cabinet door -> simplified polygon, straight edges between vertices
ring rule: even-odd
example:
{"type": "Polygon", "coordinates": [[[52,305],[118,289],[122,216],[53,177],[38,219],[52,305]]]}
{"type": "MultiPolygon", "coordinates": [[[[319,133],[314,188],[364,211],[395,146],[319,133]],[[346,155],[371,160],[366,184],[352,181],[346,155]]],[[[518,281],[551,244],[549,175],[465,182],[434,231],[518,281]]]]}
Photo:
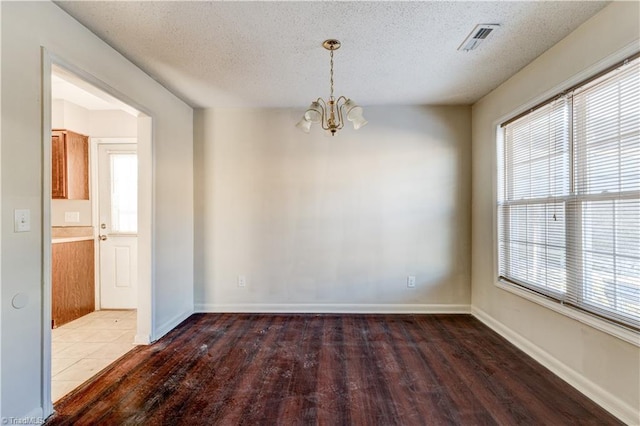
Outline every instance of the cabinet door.
{"type": "Polygon", "coordinates": [[[52,199],[62,199],[67,198],[67,185],[66,181],[67,177],[66,168],[66,160],[67,156],[66,151],[65,134],[61,131],[53,131],[52,136],[52,199]]]}
{"type": "Polygon", "coordinates": [[[52,314],[53,326],[56,327],[95,311],[94,249],[94,243],[92,239],[83,241],[52,244],[52,314]]]}
{"type": "Polygon", "coordinates": [[[89,200],[89,184],[88,137],[68,130],[54,130],[52,133],[52,198],[57,199],[64,199],[89,200]]]}
{"type": "Polygon", "coordinates": [[[67,157],[66,161],[67,179],[67,199],[76,199],[89,200],[89,182],[88,147],[88,137],[76,133],[71,131],[66,131],[66,151],[67,157]]]}

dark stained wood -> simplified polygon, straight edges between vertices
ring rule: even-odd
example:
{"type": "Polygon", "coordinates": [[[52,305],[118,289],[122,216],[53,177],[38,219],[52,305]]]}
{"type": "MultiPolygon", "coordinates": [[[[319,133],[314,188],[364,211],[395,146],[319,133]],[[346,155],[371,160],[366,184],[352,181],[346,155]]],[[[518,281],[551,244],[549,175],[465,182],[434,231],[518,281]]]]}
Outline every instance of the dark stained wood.
{"type": "Polygon", "coordinates": [[[71,131],[67,131],[67,184],[68,188],[67,199],[89,200],[89,173],[88,152],[89,148],[88,141],[88,137],[71,131]]]}
{"type": "Polygon", "coordinates": [[[95,310],[94,241],[89,240],[52,244],[52,318],[53,326],[57,327],[87,314],[95,310]]]}
{"type": "Polygon", "coordinates": [[[155,344],[136,348],[55,405],[56,412],[46,423],[50,425],[140,424],[159,425],[305,425],[466,425],[519,424],[542,425],[571,424],[598,425],[621,424],[618,420],[474,318],[466,315],[320,315],[196,314],[155,344]]]}
{"type": "Polygon", "coordinates": [[[67,168],[66,157],[66,150],[65,135],[63,131],[54,130],[52,133],[51,157],[52,155],[52,199],[63,199],[67,198],[67,185],[66,181],[67,177],[66,168],[67,168]]]}
{"type": "Polygon", "coordinates": [[[52,130],[52,198],[57,199],[74,199],[89,200],[89,153],[88,137],[69,130],[52,130]]]}

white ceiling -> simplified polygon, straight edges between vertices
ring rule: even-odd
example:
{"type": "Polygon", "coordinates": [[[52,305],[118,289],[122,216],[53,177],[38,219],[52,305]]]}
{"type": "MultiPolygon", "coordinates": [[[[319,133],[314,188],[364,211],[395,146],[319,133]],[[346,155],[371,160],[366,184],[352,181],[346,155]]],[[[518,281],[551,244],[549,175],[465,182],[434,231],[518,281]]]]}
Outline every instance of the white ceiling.
{"type": "Polygon", "coordinates": [[[90,110],[112,110],[119,109],[109,102],[82,89],[54,73],[52,73],[52,100],[65,100],[90,110]]]}
{"type": "Polygon", "coordinates": [[[469,104],[475,102],[556,43],[605,6],[608,2],[580,1],[541,2],[537,1],[500,2],[210,2],[120,1],[64,2],[56,3],[171,91],[194,107],[303,107],[316,97],[329,97],[329,53],[320,46],[324,39],[338,38],[343,47],[335,53],[335,95],[345,95],[364,105],[413,104],[469,104]],[[501,28],[476,51],[462,53],[456,49],[476,25],[481,23],[501,24],[501,28]]]}

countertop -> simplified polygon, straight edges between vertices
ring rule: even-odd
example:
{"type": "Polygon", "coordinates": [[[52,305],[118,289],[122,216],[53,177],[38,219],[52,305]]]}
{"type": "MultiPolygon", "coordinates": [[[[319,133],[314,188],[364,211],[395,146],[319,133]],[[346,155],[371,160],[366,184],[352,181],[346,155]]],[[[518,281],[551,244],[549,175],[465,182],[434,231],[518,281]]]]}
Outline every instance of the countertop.
{"type": "Polygon", "coordinates": [[[52,227],[52,244],[62,243],[91,240],[94,238],[94,230],[92,226],[83,226],[79,227],[52,227]]]}

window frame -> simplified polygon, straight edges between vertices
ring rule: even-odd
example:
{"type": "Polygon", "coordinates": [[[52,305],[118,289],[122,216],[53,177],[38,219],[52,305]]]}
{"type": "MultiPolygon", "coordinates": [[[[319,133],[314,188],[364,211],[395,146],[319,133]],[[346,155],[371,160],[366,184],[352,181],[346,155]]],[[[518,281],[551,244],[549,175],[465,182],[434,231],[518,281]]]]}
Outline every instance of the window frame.
{"type": "MultiPolygon", "coordinates": [[[[640,331],[623,323],[590,312],[573,305],[569,300],[564,301],[559,298],[544,294],[529,286],[513,282],[517,280],[508,280],[500,278],[499,204],[499,163],[498,154],[499,148],[504,142],[504,125],[514,121],[551,102],[568,92],[585,85],[620,66],[626,60],[633,60],[640,56],[636,45],[627,47],[568,79],[494,122],[494,128],[496,133],[493,160],[493,250],[494,257],[493,268],[494,284],[499,288],[616,337],[634,345],[640,347],[640,331]]],[[[584,203],[584,196],[576,197],[556,197],[556,201],[565,201],[565,211],[574,210],[566,208],[569,203],[584,203]]],[[[594,200],[611,199],[609,195],[596,194],[587,197],[594,200]]],[[[574,175],[570,172],[570,183],[572,191],[574,184],[574,175]]],[[[573,152],[569,152],[570,161],[573,161],[573,152]]],[[[578,258],[582,258],[582,248],[580,248],[578,258]]],[[[571,117],[569,127],[573,127],[571,117]]],[[[570,151],[574,144],[570,143],[570,151]]],[[[535,200],[526,200],[530,202],[535,200]]]]}

